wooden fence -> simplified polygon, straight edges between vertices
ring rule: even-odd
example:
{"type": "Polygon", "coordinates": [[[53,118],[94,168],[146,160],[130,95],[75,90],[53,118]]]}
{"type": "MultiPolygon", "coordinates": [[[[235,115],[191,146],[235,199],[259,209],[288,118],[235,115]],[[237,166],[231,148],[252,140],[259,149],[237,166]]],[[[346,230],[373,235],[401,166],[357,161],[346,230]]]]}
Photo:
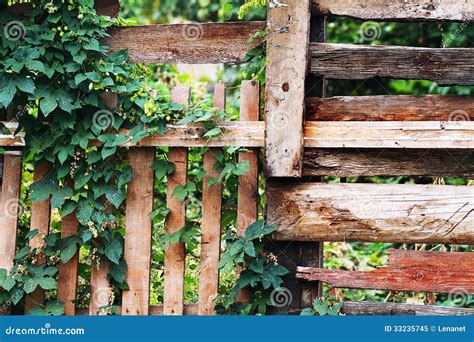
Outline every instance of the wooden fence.
{"type": "MultiPolygon", "coordinates": [[[[199,127],[170,126],[165,135],[149,137],[130,148],[129,156],[134,175],[127,196],[125,255],[129,268],[127,280],[131,290],[123,292],[122,314],[211,314],[211,300],[217,293],[217,264],[219,253],[221,184],[203,187],[203,206],[201,272],[198,305],[183,305],[184,246],[176,243],[165,253],[165,297],[163,307],[149,307],[151,223],[149,218],[153,197],[153,175],[151,169],[156,146],[170,146],[169,158],[177,167],[168,184],[169,195],[175,186],[186,182],[187,147],[211,146],[203,160],[208,177],[212,177],[214,155],[222,146],[240,146],[254,149],[239,157],[250,161],[251,171],[239,182],[238,226],[240,232],[257,217],[257,150],[265,146],[266,200],[266,220],[279,228],[270,247],[291,272],[284,284],[293,294],[293,303],[279,313],[298,312],[320,294],[320,280],[335,286],[395,290],[474,293],[472,271],[474,264],[471,253],[391,252],[389,266],[370,272],[327,270],[322,268],[323,241],[342,241],[473,244],[473,189],[468,187],[409,185],[333,184],[310,181],[313,177],[330,176],[336,177],[385,175],[473,177],[474,171],[474,133],[472,96],[433,95],[420,97],[402,96],[341,97],[325,98],[326,79],[364,79],[377,76],[407,79],[426,79],[445,84],[473,84],[472,49],[438,49],[325,44],[327,15],[341,15],[370,20],[436,20],[469,21],[474,18],[474,6],[464,1],[401,1],[303,0],[284,0],[285,6],[270,7],[267,22],[207,24],[159,25],[120,28],[112,32],[107,42],[115,50],[129,48],[131,61],[149,63],[240,63],[253,45],[247,43],[248,37],[267,25],[269,32],[265,122],[258,122],[258,84],[252,81],[242,83],[241,121],[220,123],[225,133],[218,140],[206,141],[199,138],[199,127]],[[188,33],[190,26],[197,35],[188,33]],[[459,112],[465,120],[458,121],[459,112]]],[[[16,221],[19,190],[21,158],[10,150],[5,157],[0,244],[0,267],[11,267],[17,227],[16,221]]],[[[472,314],[473,310],[379,303],[345,303],[342,311],[347,314],[472,314]]],[[[66,314],[77,313],[72,302],[76,295],[77,258],[60,267],[58,297],[66,302],[66,314]]],[[[105,301],[107,266],[92,271],[90,314],[97,314],[105,301]]],[[[168,205],[171,211],[166,223],[169,233],[180,229],[184,222],[184,205],[168,195],[168,205]]],[[[33,204],[31,224],[45,232],[49,224],[49,201],[33,204]]],[[[97,9],[104,14],[115,15],[118,7],[114,1],[97,1],[97,9]]],[[[77,220],[71,215],[63,220],[63,237],[76,232],[77,220]]],[[[173,91],[174,102],[187,103],[190,90],[180,87],[173,91]]],[[[1,146],[22,146],[22,137],[0,136],[1,146]]],[[[217,85],[214,104],[222,109],[225,100],[223,86],[217,85]]],[[[47,165],[35,169],[35,180],[47,173],[47,165]]]]}

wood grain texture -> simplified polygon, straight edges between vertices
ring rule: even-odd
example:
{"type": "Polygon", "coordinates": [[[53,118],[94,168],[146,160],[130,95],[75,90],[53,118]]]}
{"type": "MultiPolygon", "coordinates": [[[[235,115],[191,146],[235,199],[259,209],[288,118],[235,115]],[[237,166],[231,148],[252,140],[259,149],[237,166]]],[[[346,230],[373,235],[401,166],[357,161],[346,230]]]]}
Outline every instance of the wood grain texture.
{"type": "MultiPolygon", "coordinates": [[[[182,243],[172,243],[165,249],[164,270],[164,315],[182,315],[184,303],[184,284],[185,262],[185,245],[182,243]]],[[[166,230],[168,234],[176,232],[186,226],[186,206],[184,202],[181,202],[172,194],[176,186],[185,185],[187,181],[188,148],[170,148],[168,158],[175,166],[175,170],[172,174],[168,176],[167,195],[167,206],[170,211],[166,219],[166,230]]],[[[173,89],[172,94],[172,98],[175,103],[189,104],[190,96],[190,87],[179,86],[173,89]]]]}
{"type": "MultiPolygon", "coordinates": [[[[238,194],[237,223],[238,236],[244,236],[246,228],[257,220],[258,214],[258,204],[259,200],[258,185],[259,166],[258,163],[259,150],[255,148],[239,154],[239,162],[243,162],[247,161],[249,164],[249,171],[244,175],[239,177],[238,194]]],[[[260,105],[260,84],[256,81],[243,81],[241,86],[240,121],[246,121],[252,124],[259,121],[260,105]]]]}
{"type": "MultiPolygon", "coordinates": [[[[218,182],[209,186],[210,179],[220,179],[220,170],[213,167],[219,160],[215,156],[224,154],[221,148],[212,148],[203,155],[203,167],[206,174],[203,179],[202,200],[201,248],[199,286],[198,315],[211,315],[215,314],[215,301],[218,295],[219,285],[219,270],[218,266],[220,255],[221,229],[222,182],[218,182]]],[[[226,106],[226,89],[224,84],[217,84],[214,93],[214,107],[224,111],[226,106]]]]}
{"type": "Polygon", "coordinates": [[[470,149],[474,148],[474,122],[462,121],[394,121],[382,122],[378,121],[364,122],[352,122],[328,121],[324,122],[308,121],[305,125],[305,147],[322,148],[415,148],[470,149]]]}
{"type": "Polygon", "coordinates": [[[100,308],[110,305],[110,300],[112,293],[108,279],[109,267],[109,260],[101,260],[99,265],[94,261],[92,262],[91,269],[91,283],[90,298],[89,315],[107,315],[107,310],[103,310],[100,308]]]}
{"type": "MultiPolygon", "coordinates": [[[[71,258],[66,264],[60,263],[59,267],[59,271],[57,295],[57,300],[64,302],[64,311],[65,315],[75,315],[75,306],[74,301],[76,300],[78,273],[79,250],[72,259],[71,258]]],[[[76,212],[72,212],[72,213],[62,218],[61,234],[61,238],[66,238],[77,234],[79,223],[76,216],[76,212]]],[[[73,187],[72,181],[68,180],[68,185],[73,187]]]]}
{"type": "Polygon", "coordinates": [[[449,253],[393,250],[389,251],[389,261],[387,266],[378,268],[372,271],[353,271],[333,270],[303,267],[298,267],[296,277],[302,280],[320,280],[334,287],[393,290],[398,291],[403,291],[474,294],[474,259],[471,252],[453,252],[449,253]]]}
{"type": "Polygon", "coordinates": [[[457,177],[474,178],[474,154],[471,150],[455,149],[412,149],[408,151],[404,149],[320,149],[307,148],[304,153],[303,166],[303,177],[320,176],[346,177],[353,176],[421,176],[444,177],[457,177]]]}
{"type": "Polygon", "coordinates": [[[395,46],[358,45],[342,44],[311,43],[310,47],[311,73],[331,79],[368,79],[374,77],[386,77],[398,79],[428,80],[436,82],[441,85],[474,85],[474,64],[470,61],[474,60],[474,49],[466,48],[451,48],[447,49],[437,48],[427,48],[395,46]]]}
{"type": "Polygon", "coordinates": [[[443,0],[419,0],[415,1],[395,0],[385,1],[387,0],[313,0],[313,9],[320,14],[329,15],[347,16],[361,19],[380,20],[388,21],[393,20],[423,21],[430,20],[470,21],[474,19],[474,4],[469,1],[451,0],[447,1],[443,0]]]}
{"type": "MultiPolygon", "coordinates": [[[[95,0],[95,8],[98,14],[113,17],[117,17],[119,13],[120,7],[120,0],[95,0]]],[[[12,6],[0,6],[0,10],[6,10],[9,12],[19,15],[25,14],[31,11],[31,4],[16,4],[12,6]]]]}
{"type": "Polygon", "coordinates": [[[267,71],[265,116],[266,122],[265,172],[267,177],[297,177],[301,176],[302,160],[303,130],[305,85],[307,66],[309,36],[310,30],[310,0],[289,0],[284,3],[288,6],[278,6],[270,7],[268,11],[267,71]]]}
{"type": "MultiPolygon", "coordinates": [[[[51,213],[50,198],[40,202],[32,202],[31,209],[30,230],[38,230],[38,234],[30,240],[30,248],[35,249],[43,245],[44,241],[43,238],[49,234],[50,220],[51,213]]],[[[39,305],[43,305],[45,298],[45,291],[39,287],[35,291],[25,298],[25,313],[27,313],[33,308],[39,305]]],[[[35,166],[34,173],[34,182],[39,182],[45,177],[52,168],[51,164],[46,162],[35,166]]],[[[39,256],[37,264],[44,264],[45,260],[44,256],[39,256]]]]}
{"type": "Polygon", "coordinates": [[[342,314],[351,316],[358,315],[362,315],[366,316],[370,315],[385,316],[395,315],[396,316],[474,316],[474,309],[428,305],[420,305],[384,302],[377,302],[363,301],[361,302],[344,302],[341,311],[342,314]]]}
{"type": "Polygon", "coordinates": [[[153,211],[154,186],[154,173],[152,168],[155,158],[156,152],[154,148],[131,148],[129,152],[129,160],[133,174],[132,179],[128,186],[126,206],[126,220],[125,247],[124,256],[128,266],[126,281],[129,287],[129,291],[124,291],[122,297],[122,315],[148,315],[150,288],[151,249],[152,235],[152,223],[149,215],[153,211]]]}
{"type": "Polygon", "coordinates": [[[307,108],[306,115],[306,120],[311,121],[474,121],[474,96],[442,95],[430,95],[414,96],[400,95],[398,96],[344,96],[328,98],[322,98],[312,97],[306,99],[307,108]]]}
{"type": "Polygon", "coordinates": [[[273,181],[268,184],[267,219],[269,224],[273,224],[279,229],[274,238],[278,240],[293,241],[351,241],[374,242],[414,243],[474,244],[474,188],[469,186],[427,185],[413,185],[403,184],[397,185],[349,183],[344,184],[294,183],[273,181]]]}
{"type": "Polygon", "coordinates": [[[4,155],[3,173],[2,182],[0,222],[1,231],[0,238],[0,269],[5,269],[9,272],[13,266],[14,262],[14,257],[16,250],[16,243],[18,224],[18,218],[20,207],[20,189],[22,162],[21,153],[11,152],[4,155]]]}
{"type": "Polygon", "coordinates": [[[251,44],[247,41],[253,34],[265,27],[265,22],[229,22],[227,23],[195,23],[164,25],[133,26],[116,28],[110,32],[111,37],[104,41],[111,48],[111,52],[128,49],[130,62],[137,63],[184,63],[188,64],[219,63],[241,63],[248,51],[255,47],[257,42],[251,44]]]}

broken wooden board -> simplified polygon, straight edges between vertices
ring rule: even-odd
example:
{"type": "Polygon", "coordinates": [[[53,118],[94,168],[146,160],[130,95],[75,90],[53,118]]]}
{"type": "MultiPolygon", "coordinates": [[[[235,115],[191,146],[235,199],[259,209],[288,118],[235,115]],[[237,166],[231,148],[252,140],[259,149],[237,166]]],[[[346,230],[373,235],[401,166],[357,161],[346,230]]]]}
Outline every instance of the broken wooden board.
{"type": "Polygon", "coordinates": [[[474,20],[474,3],[462,0],[419,0],[415,1],[395,0],[312,0],[313,8],[317,13],[324,15],[332,15],[345,16],[368,20],[383,20],[387,21],[394,20],[414,21],[437,20],[464,21],[468,22],[474,20]]]}
{"type": "Polygon", "coordinates": [[[474,85],[474,49],[468,48],[428,48],[396,46],[337,44],[311,43],[310,48],[311,67],[310,73],[320,76],[324,76],[329,79],[367,79],[375,77],[384,77],[398,79],[425,80],[436,82],[441,85],[474,85]]]}
{"type": "Polygon", "coordinates": [[[472,252],[453,252],[447,253],[439,252],[407,251],[391,249],[389,253],[387,266],[378,268],[372,271],[356,271],[332,270],[316,268],[298,267],[296,275],[298,279],[310,281],[320,280],[333,287],[371,289],[378,289],[400,291],[431,292],[440,293],[462,294],[466,295],[474,294],[474,260],[472,252]]]}
{"type": "Polygon", "coordinates": [[[310,0],[287,0],[284,6],[274,6],[269,8],[268,12],[267,71],[265,116],[266,120],[265,172],[267,177],[301,177],[303,144],[303,133],[305,82],[307,67],[310,26],[310,0]]]}
{"type": "Polygon", "coordinates": [[[203,23],[193,22],[188,24],[155,25],[120,27],[110,31],[111,37],[104,40],[105,44],[109,46],[112,53],[128,48],[129,61],[133,63],[167,63],[171,64],[184,63],[188,64],[223,63],[242,63],[247,53],[258,44],[258,40],[252,43],[247,42],[250,37],[265,27],[265,22],[239,22],[217,23],[203,23]]]}
{"type": "Polygon", "coordinates": [[[417,176],[440,177],[455,177],[474,178],[474,155],[470,150],[462,149],[412,149],[408,151],[404,149],[352,149],[308,148],[304,150],[303,167],[303,177],[322,176],[342,177],[357,176],[417,176]]]}
{"type": "Polygon", "coordinates": [[[373,242],[413,243],[474,244],[474,187],[466,186],[397,184],[398,185],[353,183],[335,184],[284,182],[275,180],[267,183],[267,222],[276,226],[279,230],[274,236],[275,240],[296,241],[350,241],[373,242]]]}
{"type": "Polygon", "coordinates": [[[306,120],[309,121],[474,121],[474,96],[444,95],[427,95],[417,96],[399,95],[397,96],[341,96],[329,98],[325,98],[311,97],[306,99],[306,120]]]}

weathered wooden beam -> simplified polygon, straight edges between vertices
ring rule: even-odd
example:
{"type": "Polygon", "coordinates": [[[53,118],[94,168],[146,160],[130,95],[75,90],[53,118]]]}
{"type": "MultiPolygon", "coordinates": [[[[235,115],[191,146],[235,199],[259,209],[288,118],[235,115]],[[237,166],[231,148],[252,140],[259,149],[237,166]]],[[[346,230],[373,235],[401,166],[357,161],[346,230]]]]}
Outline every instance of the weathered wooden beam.
{"type": "Polygon", "coordinates": [[[474,19],[474,4],[469,1],[451,0],[447,1],[443,0],[419,0],[415,1],[395,0],[388,1],[384,0],[312,0],[313,8],[318,14],[329,15],[347,16],[367,20],[408,20],[406,21],[433,20],[470,21],[474,19]]]}
{"type": "Polygon", "coordinates": [[[180,63],[196,64],[211,63],[242,63],[245,56],[259,42],[249,43],[248,39],[254,34],[265,27],[265,22],[231,22],[227,23],[197,23],[162,25],[132,26],[116,28],[110,32],[111,36],[104,41],[113,52],[128,48],[130,62],[137,63],[169,63],[173,64],[180,63]]]}
{"type": "Polygon", "coordinates": [[[351,183],[337,184],[305,183],[270,181],[267,185],[267,221],[279,228],[274,236],[275,240],[296,241],[354,241],[377,242],[412,243],[474,244],[474,188],[467,186],[429,185],[414,185],[402,184],[396,185],[351,183]]]}
{"type": "Polygon", "coordinates": [[[443,85],[474,85],[474,49],[466,48],[453,48],[449,49],[391,46],[311,43],[310,47],[311,65],[310,69],[311,73],[333,79],[366,79],[374,77],[386,77],[398,79],[419,79],[433,81],[443,85]]]}
{"type": "Polygon", "coordinates": [[[428,305],[419,305],[399,303],[379,302],[363,301],[361,302],[344,302],[341,311],[342,314],[351,316],[356,315],[368,315],[387,316],[391,315],[404,316],[474,316],[474,309],[428,305]]]}
{"type": "Polygon", "coordinates": [[[306,120],[311,121],[474,121],[474,96],[442,95],[430,95],[414,96],[401,95],[397,96],[345,96],[326,98],[311,97],[306,99],[306,120]]]}
{"type": "MultiPolygon", "coordinates": [[[[120,0],[95,0],[95,8],[98,14],[101,15],[113,17],[117,17],[119,15],[120,7],[120,0]]],[[[16,4],[12,6],[6,6],[5,8],[1,8],[2,10],[6,10],[17,15],[22,15],[28,13],[31,9],[31,4],[26,3],[24,4],[16,4]]]]}
{"type": "Polygon", "coordinates": [[[303,132],[305,85],[307,66],[310,25],[310,0],[287,0],[284,6],[273,6],[268,9],[268,29],[267,56],[268,60],[267,71],[265,116],[266,120],[265,172],[268,177],[296,177],[301,176],[303,143],[303,132]]]}
{"type": "Polygon", "coordinates": [[[378,121],[366,122],[322,122],[313,121],[305,123],[305,147],[322,148],[413,148],[474,149],[474,122],[462,121],[448,121],[444,122],[434,121],[396,121],[382,122],[378,121]]]}
{"type": "Polygon", "coordinates": [[[307,148],[304,153],[303,164],[303,177],[320,176],[346,177],[353,176],[418,176],[441,177],[457,177],[474,178],[474,155],[470,150],[462,149],[412,149],[408,152],[404,149],[323,149],[307,148]]]}
{"type": "Polygon", "coordinates": [[[311,281],[320,280],[334,287],[370,289],[383,289],[387,290],[444,293],[474,294],[474,262],[473,253],[467,252],[446,253],[438,252],[406,251],[391,249],[389,253],[389,264],[384,267],[380,267],[372,271],[355,271],[333,270],[304,267],[298,267],[296,276],[298,279],[311,281]]]}

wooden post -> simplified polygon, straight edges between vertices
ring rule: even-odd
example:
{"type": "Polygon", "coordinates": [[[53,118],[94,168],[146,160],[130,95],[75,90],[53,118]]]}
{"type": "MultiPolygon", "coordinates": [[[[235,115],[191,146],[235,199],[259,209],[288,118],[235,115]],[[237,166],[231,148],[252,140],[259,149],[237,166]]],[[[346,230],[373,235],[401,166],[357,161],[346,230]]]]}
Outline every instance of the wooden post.
{"type": "MultiPolygon", "coordinates": [[[[184,304],[184,283],[185,261],[185,246],[181,243],[173,243],[165,249],[164,290],[164,304],[163,313],[166,315],[182,315],[184,304]]],[[[176,186],[185,185],[187,181],[187,172],[188,152],[188,148],[169,148],[169,161],[175,164],[175,172],[168,177],[167,198],[167,206],[170,210],[166,220],[166,230],[168,234],[176,232],[183,228],[186,223],[186,208],[185,203],[179,201],[172,193],[176,186]]],[[[174,102],[188,105],[190,97],[190,91],[189,87],[176,87],[171,94],[174,102]]]]}
{"type": "MultiPolygon", "coordinates": [[[[214,308],[215,304],[214,301],[218,295],[219,275],[219,270],[218,265],[220,254],[221,228],[222,183],[218,182],[210,186],[209,183],[210,178],[220,178],[220,171],[213,166],[219,161],[215,156],[224,152],[219,148],[211,148],[203,155],[203,163],[206,174],[203,180],[202,206],[201,245],[200,273],[199,290],[198,315],[210,315],[215,313],[214,308]]],[[[214,107],[218,108],[225,112],[226,98],[225,89],[225,84],[217,84],[214,93],[214,107]]]]}
{"type": "Polygon", "coordinates": [[[265,113],[266,121],[266,147],[265,172],[267,177],[300,177],[302,170],[303,136],[305,81],[307,69],[310,23],[310,0],[285,0],[282,4],[271,7],[268,11],[268,36],[267,53],[268,63],[267,68],[266,101],[265,113]]]}

